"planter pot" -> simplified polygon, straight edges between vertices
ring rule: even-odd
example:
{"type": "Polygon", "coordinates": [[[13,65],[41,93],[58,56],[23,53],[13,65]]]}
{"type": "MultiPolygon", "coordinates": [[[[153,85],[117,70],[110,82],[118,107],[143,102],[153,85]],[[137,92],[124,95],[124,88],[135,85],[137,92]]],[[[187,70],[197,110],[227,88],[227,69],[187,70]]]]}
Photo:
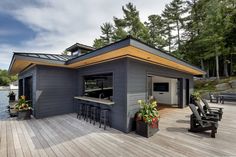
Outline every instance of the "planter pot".
{"type": "Polygon", "coordinates": [[[23,111],[18,111],[18,119],[22,119],[23,120],[32,118],[31,117],[31,110],[27,110],[23,111]]]}
{"type": "Polygon", "coordinates": [[[15,95],[10,95],[9,97],[9,101],[15,101],[15,95]]]}
{"type": "Polygon", "coordinates": [[[157,123],[157,128],[153,128],[149,125],[142,121],[136,121],[136,133],[140,135],[149,138],[147,137],[153,136],[158,130],[159,132],[159,120],[157,123]]]}

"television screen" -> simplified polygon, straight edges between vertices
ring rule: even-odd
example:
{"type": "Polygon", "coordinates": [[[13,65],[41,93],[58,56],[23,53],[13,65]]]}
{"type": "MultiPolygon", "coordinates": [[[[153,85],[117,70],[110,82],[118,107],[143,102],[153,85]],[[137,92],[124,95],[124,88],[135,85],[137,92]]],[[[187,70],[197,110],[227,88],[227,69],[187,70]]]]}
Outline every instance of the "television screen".
{"type": "Polygon", "coordinates": [[[169,83],[154,83],[153,86],[153,90],[157,92],[169,92],[169,83]]]}

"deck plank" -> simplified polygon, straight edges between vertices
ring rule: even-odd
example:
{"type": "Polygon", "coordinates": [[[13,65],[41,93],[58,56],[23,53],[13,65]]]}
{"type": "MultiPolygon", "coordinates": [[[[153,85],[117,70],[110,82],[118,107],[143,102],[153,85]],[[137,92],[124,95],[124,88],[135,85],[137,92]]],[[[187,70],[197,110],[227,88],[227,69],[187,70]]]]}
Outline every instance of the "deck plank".
{"type": "Polygon", "coordinates": [[[210,132],[202,133],[194,133],[188,132],[189,124],[189,116],[191,112],[189,108],[182,109],[165,107],[160,110],[161,117],[160,126],[160,131],[152,137],[146,138],[139,136],[133,132],[126,134],[109,127],[105,131],[103,128],[99,128],[97,123],[95,126],[86,121],[77,119],[75,114],[69,114],[45,118],[43,119],[33,119],[25,121],[20,121],[14,118],[0,119],[0,156],[3,157],[17,156],[22,157],[55,157],[59,156],[82,157],[94,157],[98,156],[102,157],[119,156],[129,157],[162,156],[187,156],[195,157],[200,156],[236,156],[236,120],[236,105],[218,105],[215,106],[224,106],[224,113],[222,121],[219,124],[218,132],[215,139],[210,138],[210,132]]]}
{"type": "Polygon", "coordinates": [[[4,120],[2,121],[1,122],[1,139],[0,143],[1,141],[0,148],[0,152],[1,156],[6,157],[7,155],[7,139],[6,130],[7,132],[6,127],[6,121],[4,120]]]}
{"type": "Polygon", "coordinates": [[[17,157],[20,156],[18,157],[23,157],[24,156],[23,153],[20,142],[16,128],[15,123],[14,125],[14,120],[11,120],[11,124],[13,137],[14,141],[14,148],[17,155],[17,157]]]}
{"type": "Polygon", "coordinates": [[[8,157],[15,157],[16,155],[14,146],[14,142],[13,139],[14,141],[13,137],[11,125],[11,119],[9,119],[7,123],[6,128],[7,134],[6,132],[7,136],[7,151],[8,157]]]}
{"type": "Polygon", "coordinates": [[[31,157],[32,155],[28,145],[25,138],[23,130],[20,128],[20,125],[21,121],[16,121],[15,124],[19,139],[22,150],[25,157],[31,157]]]}

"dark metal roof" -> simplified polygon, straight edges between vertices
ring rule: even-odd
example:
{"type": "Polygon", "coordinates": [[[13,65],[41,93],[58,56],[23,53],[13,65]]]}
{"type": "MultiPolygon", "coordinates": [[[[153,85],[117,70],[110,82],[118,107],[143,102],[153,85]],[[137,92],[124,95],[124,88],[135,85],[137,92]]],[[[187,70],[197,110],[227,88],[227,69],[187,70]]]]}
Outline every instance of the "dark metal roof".
{"type": "Polygon", "coordinates": [[[88,51],[92,51],[96,49],[93,47],[78,43],[75,43],[75,44],[67,48],[66,51],[74,52],[75,51],[79,49],[87,50],[88,51]]]}
{"type": "Polygon", "coordinates": [[[31,57],[36,58],[49,60],[60,61],[65,62],[69,60],[74,58],[76,56],[61,55],[57,54],[53,54],[37,53],[32,53],[18,52],[14,52],[14,54],[17,54],[19,56],[31,57]]]}

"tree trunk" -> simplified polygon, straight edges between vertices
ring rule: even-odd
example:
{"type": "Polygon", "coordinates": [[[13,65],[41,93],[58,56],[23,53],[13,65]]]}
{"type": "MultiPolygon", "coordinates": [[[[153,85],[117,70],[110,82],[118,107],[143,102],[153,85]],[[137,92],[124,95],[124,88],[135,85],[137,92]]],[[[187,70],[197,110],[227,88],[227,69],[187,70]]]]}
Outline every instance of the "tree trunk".
{"type": "Polygon", "coordinates": [[[224,57],[224,73],[225,77],[229,77],[228,70],[228,64],[227,59],[228,58],[224,57]]]}
{"type": "Polygon", "coordinates": [[[217,53],[215,57],[216,65],[216,76],[217,80],[220,80],[219,73],[219,57],[217,53]]]}
{"type": "Polygon", "coordinates": [[[176,22],[177,26],[178,40],[177,44],[178,42],[178,51],[180,47],[180,31],[178,19],[176,22]]]}
{"type": "Polygon", "coordinates": [[[230,62],[230,75],[233,76],[233,56],[232,51],[231,49],[230,62]]]}
{"type": "Polygon", "coordinates": [[[168,42],[169,50],[169,54],[171,51],[171,32],[169,24],[168,25],[168,32],[169,30],[168,35],[168,42]]]}
{"type": "Polygon", "coordinates": [[[206,74],[208,79],[210,77],[209,70],[209,66],[207,69],[207,70],[206,74]]]}
{"type": "MultiPolygon", "coordinates": [[[[200,59],[201,63],[201,69],[204,70],[205,70],[203,58],[200,59]]],[[[203,78],[206,78],[206,75],[203,75],[203,78]]]]}

